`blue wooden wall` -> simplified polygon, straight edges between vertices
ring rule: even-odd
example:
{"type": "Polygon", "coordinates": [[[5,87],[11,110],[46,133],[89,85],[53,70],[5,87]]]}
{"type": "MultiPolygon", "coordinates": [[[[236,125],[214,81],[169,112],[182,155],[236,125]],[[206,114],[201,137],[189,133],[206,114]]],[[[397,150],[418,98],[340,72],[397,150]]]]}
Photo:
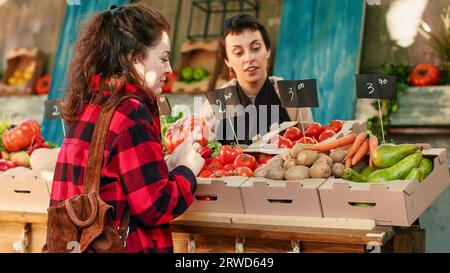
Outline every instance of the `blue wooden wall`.
{"type": "Polygon", "coordinates": [[[317,78],[319,103],[320,107],[313,109],[314,120],[323,124],[333,119],[353,119],[355,96],[355,80],[354,75],[358,74],[364,16],[364,0],[284,0],[283,4],[280,29],[276,52],[275,71],[274,75],[281,76],[288,80],[317,78]]]}
{"type": "MultiPolygon", "coordinates": [[[[66,11],[61,37],[59,43],[52,74],[52,81],[48,99],[55,99],[63,96],[67,85],[66,73],[72,56],[72,46],[75,41],[79,31],[79,27],[80,23],[90,19],[97,12],[109,9],[111,5],[122,5],[128,3],[128,0],[69,0],[66,11]]],[[[60,145],[64,139],[62,125],[60,120],[47,120],[44,114],[42,129],[45,139],[50,140],[60,145]]]]}

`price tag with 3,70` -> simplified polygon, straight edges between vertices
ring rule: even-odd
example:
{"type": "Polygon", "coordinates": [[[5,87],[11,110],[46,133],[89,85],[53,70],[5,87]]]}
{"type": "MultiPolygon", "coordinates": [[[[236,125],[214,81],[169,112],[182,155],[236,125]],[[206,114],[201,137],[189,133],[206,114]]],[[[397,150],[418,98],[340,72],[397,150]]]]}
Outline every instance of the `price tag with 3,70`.
{"type": "Polygon", "coordinates": [[[49,100],[45,101],[45,111],[47,120],[51,120],[60,119],[62,118],[61,110],[60,109],[61,99],[55,99],[53,100],[49,100]]]}
{"type": "Polygon", "coordinates": [[[397,99],[396,82],[396,76],[388,76],[373,74],[362,74],[360,75],[356,75],[356,89],[358,98],[383,99],[397,99]]]}
{"type": "Polygon", "coordinates": [[[282,80],[277,82],[280,92],[280,97],[282,106],[286,108],[314,107],[319,107],[316,80],[314,79],[310,79],[308,80],[282,80]]]}

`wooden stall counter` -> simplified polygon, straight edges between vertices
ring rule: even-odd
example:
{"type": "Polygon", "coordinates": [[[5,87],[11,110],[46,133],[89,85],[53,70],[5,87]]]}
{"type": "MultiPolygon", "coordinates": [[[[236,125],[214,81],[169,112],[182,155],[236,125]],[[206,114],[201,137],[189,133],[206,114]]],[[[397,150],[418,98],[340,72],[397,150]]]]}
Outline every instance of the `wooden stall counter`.
{"type": "Polygon", "coordinates": [[[374,226],[370,228],[370,220],[343,219],[280,217],[272,221],[268,218],[247,218],[247,223],[236,221],[225,222],[219,219],[218,214],[203,215],[205,220],[201,221],[201,214],[191,214],[184,215],[171,223],[175,252],[190,253],[271,253],[278,252],[316,253],[320,252],[343,253],[383,253],[387,252],[404,253],[420,253],[425,252],[425,231],[416,225],[408,227],[374,226]],[[306,224],[305,228],[297,224],[302,221],[306,224]],[[287,221],[291,221],[294,226],[289,226],[287,221]],[[336,226],[339,228],[331,228],[325,226],[336,226]],[[265,221],[270,224],[258,223],[265,221]]]}
{"type": "MultiPolygon", "coordinates": [[[[219,221],[216,214],[208,220],[201,220],[202,215],[189,213],[180,217],[171,223],[173,233],[174,249],[176,253],[252,253],[298,252],[302,253],[313,252],[354,252],[358,253],[401,252],[425,252],[425,230],[415,225],[405,228],[375,226],[370,229],[358,229],[358,226],[366,226],[369,222],[360,219],[357,225],[343,221],[336,224],[344,228],[309,227],[290,226],[283,222],[283,217],[278,220],[280,225],[258,223],[265,218],[256,218],[250,223],[242,223],[236,217],[234,222],[219,221]]],[[[0,253],[24,252],[39,253],[45,241],[46,234],[47,212],[38,212],[8,211],[0,210],[0,253]]],[[[335,221],[330,218],[323,226],[335,221]]],[[[310,221],[310,225],[318,225],[310,221]]]]}

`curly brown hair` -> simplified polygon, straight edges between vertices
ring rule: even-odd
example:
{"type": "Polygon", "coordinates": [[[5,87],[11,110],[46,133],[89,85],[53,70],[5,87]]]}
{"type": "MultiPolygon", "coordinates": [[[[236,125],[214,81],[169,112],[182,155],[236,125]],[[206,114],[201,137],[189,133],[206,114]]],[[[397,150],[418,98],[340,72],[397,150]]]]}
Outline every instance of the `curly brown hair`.
{"type": "Polygon", "coordinates": [[[142,4],[133,4],[118,7],[96,14],[79,35],[74,47],[74,55],[69,67],[68,76],[68,88],[64,101],[62,111],[65,122],[70,125],[80,113],[86,103],[98,103],[107,108],[111,106],[125,94],[122,87],[124,83],[131,83],[139,89],[149,91],[148,87],[144,80],[134,68],[133,64],[146,58],[146,50],[152,47],[161,39],[163,32],[170,32],[170,27],[166,18],[156,10],[142,4]],[[102,75],[100,84],[112,93],[109,97],[97,96],[92,84],[92,78],[97,75],[102,75]]]}

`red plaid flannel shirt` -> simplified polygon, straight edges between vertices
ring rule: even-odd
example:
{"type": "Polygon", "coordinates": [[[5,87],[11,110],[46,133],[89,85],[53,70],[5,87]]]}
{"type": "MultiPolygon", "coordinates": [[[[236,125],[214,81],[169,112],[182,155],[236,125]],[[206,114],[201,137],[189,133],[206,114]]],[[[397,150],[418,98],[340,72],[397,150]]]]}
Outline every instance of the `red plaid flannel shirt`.
{"type": "MultiPolygon", "coordinates": [[[[184,212],[193,201],[193,194],[196,188],[196,179],[191,170],[184,166],[179,166],[170,172],[164,160],[160,134],[159,116],[155,99],[151,100],[150,96],[130,85],[125,85],[126,93],[140,96],[145,102],[146,106],[137,99],[128,99],[122,102],[114,113],[107,136],[104,154],[104,160],[101,174],[100,195],[103,200],[114,207],[113,219],[117,228],[126,209],[130,208],[129,234],[126,241],[126,252],[173,252],[173,242],[169,222],[184,212]],[[151,114],[150,108],[155,114],[151,114]]],[[[68,129],[59,154],[53,182],[50,205],[53,206],[75,195],[82,193],[85,168],[86,168],[90,143],[96,121],[99,117],[100,109],[98,105],[88,104],[74,122],[68,129]]]]}

